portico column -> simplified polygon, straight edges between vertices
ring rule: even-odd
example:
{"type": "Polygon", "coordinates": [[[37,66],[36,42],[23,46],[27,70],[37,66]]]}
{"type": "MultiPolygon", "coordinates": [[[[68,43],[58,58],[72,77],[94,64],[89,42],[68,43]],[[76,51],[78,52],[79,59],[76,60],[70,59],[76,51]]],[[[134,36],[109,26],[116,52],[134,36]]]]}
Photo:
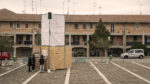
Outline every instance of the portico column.
{"type": "Polygon", "coordinates": [[[13,56],[16,56],[16,32],[14,35],[14,51],[13,56]]]}
{"type": "Polygon", "coordinates": [[[69,34],[69,46],[71,46],[71,34],[69,34]]]}
{"type": "Polygon", "coordinates": [[[142,43],[144,46],[145,42],[145,35],[142,35],[142,43]]]}
{"type": "Polygon", "coordinates": [[[16,56],[16,46],[14,46],[14,56],[16,56]]]}
{"type": "Polygon", "coordinates": [[[126,52],[126,24],[124,24],[123,33],[123,52],[126,52]]]}
{"type": "Polygon", "coordinates": [[[32,46],[33,44],[32,48],[35,44],[35,35],[33,31],[32,36],[32,46]]]}
{"type": "Polygon", "coordinates": [[[89,40],[89,35],[87,35],[87,57],[89,57],[89,42],[88,44],[89,40]]]}

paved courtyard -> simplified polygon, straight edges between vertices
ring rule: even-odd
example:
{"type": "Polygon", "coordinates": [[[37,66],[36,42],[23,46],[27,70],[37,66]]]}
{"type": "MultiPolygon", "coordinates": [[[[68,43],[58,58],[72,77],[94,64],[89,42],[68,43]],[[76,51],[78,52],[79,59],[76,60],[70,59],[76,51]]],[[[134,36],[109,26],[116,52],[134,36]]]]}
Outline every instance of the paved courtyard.
{"type": "Polygon", "coordinates": [[[73,62],[73,64],[72,68],[63,70],[58,70],[48,73],[47,72],[43,73],[39,73],[38,69],[34,72],[27,72],[27,68],[26,63],[24,66],[23,64],[11,66],[11,69],[4,69],[7,67],[1,67],[0,74],[0,84],[150,84],[150,57],[146,57],[143,59],[124,59],[124,60],[118,57],[119,58],[113,58],[112,62],[109,63],[108,59],[103,58],[91,58],[87,60],[84,62],[73,62]]]}

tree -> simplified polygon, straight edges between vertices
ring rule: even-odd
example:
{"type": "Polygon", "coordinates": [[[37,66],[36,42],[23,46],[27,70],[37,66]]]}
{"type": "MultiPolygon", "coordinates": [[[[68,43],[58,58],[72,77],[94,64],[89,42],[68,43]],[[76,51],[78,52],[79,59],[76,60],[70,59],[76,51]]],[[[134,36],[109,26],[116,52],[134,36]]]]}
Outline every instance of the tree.
{"type": "Polygon", "coordinates": [[[134,43],[130,49],[143,49],[144,50],[144,54],[147,55],[148,49],[146,46],[140,43],[135,43],[135,45],[134,43]]]}
{"type": "Polygon", "coordinates": [[[96,28],[94,34],[92,34],[91,39],[92,37],[92,41],[89,41],[90,50],[94,50],[98,49],[99,53],[100,51],[100,49],[104,49],[105,51],[105,58],[107,56],[107,52],[109,48],[111,45],[111,44],[108,38],[110,35],[110,33],[106,28],[103,23],[101,19],[100,19],[96,26],[96,28]]]}
{"type": "MultiPolygon", "coordinates": [[[[3,35],[1,35],[0,38],[0,52],[6,51],[7,52],[13,48],[13,39],[7,34],[3,35]]],[[[2,60],[0,60],[0,67],[2,63],[2,60]]],[[[2,54],[2,53],[1,52],[1,54],[2,54]]]]}

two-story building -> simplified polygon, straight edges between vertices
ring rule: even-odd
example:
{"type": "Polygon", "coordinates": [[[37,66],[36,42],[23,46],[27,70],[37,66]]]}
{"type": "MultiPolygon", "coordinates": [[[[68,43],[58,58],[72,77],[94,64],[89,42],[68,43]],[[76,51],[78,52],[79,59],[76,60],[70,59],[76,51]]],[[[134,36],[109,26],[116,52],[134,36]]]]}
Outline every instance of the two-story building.
{"type": "Polygon", "coordinates": [[[37,44],[36,40],[38,39],[37,36],[39,31],[40,34],[41,27],[40,20],[41,16],[40,15],[32,14],[17,14],[13,12],[6,9],[1,9],[0,12],[0,35],[6,34],[6,33],[10,35],[14,41],[14,45],[12,51],[11,49],[10,53],[12,57],[14,55],[18,57],[22,57],[31,55],[32,51],[32,47],[37,44]]]}
{"type": "MultiPolygon", "coordinates": [[[[71,45],[73,53],[71,54],[75,57],[80,56],[89,57],[93,57],[97,56],[104,55],[104,51],[102,48],[100,53],[98,50],[90,50],[89,47],[88,41],[92,40],[91,39],[91,35],[94,33],[96,25],[100,18],[101,18],[105,25],[108,30],[110,31],[111,35],[112,46],[110,48],[114,55],[118,56],[123,52],[130,48],[133,44],[138,42],[143,44],[147,46],[150,50],[150,15],[65,15],[65,45],[71,45]]],[[[39,39],[38,33],[40,33],[41,27],[41,15],[35,14],[18,14],[13,12],[6,9],[1,9],[0,12],[0,34],[9,33],[14,40],[14,47],[12,51],[12,55],[16,55],[17,57],[30,56],[33,48],[37,43],[36,44],[37,39],[39,39]]],[[[150,55],[150,51],[149,49],[148,55],[150,55]]]]}
{"type": "MultiPolygon", "coordinates": [[[[111,35],[112,46],[110,48],[111,52],[113,52],[113,55],[119,56],[122,52],[124,52],[130,48],[134,43],[141,43],[145,45],[149,48],[150,48],[150,15],[66,15],[65,19],[66,23],[66,29],[65,33],[66,35],[65,37],[66,41],[66,45],[71,45],[73,49],[73,56],[85,56],[89,57],[94,56],[104,55],[104,51],[102,48],[102,52],[100,52],[96,50],[94,51],[89,49],[88,41],[92,39],[91,38],[90,36],[94,33],[96,25],[100,18],[101,18],[104,23],[104,24],[109,31],[110,31],[111,35]]],[[[149,51],[148,54],[149,56],[149,51]]]]}

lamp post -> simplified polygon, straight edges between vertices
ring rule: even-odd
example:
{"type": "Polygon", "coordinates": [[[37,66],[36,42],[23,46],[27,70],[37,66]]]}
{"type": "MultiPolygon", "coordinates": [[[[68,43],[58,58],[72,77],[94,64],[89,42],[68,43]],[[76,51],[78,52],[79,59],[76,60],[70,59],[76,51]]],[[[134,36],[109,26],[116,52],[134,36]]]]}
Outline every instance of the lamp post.
{"type": "Polygon", "coordinates": [[[50,16],[52,16],[51,12],[48,12],[49,25],[49,40],[48,53],[48,70],[47,70],[49,74],[51,72],[50,67],[50,33],[51,35],[50,31],[51,33],[50,28],[50,20],[52,17],[50,16]]]}
{"type": "MultiPolygon", "coordinates": [[[[126,51],[125,49],[126,39],[125,41],[126,37],[126,34],[125,36],[126,31],[126,27],[125,29],[126,24],[124,22],[123,34],[122,32],[123,36],[123,53],[127,52],[126,51]]],[[[124,62],[124,57],[123,59],[123,64],[124,62]]]]}

